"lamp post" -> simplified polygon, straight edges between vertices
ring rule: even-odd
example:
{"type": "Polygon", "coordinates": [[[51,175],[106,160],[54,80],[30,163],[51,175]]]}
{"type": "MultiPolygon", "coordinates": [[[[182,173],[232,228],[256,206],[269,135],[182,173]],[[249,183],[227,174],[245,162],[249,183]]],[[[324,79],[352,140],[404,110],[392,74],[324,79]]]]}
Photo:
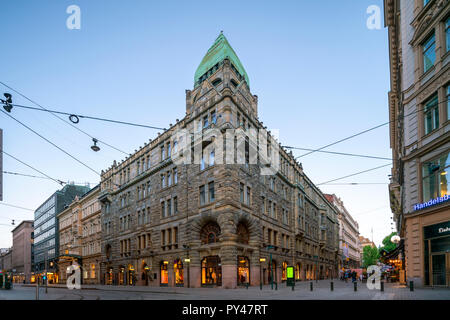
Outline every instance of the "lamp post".
{"type": "Polygon", "coordinates": [[[261,258],[259,259],[260,261],[260,288],[262,291],[263,282],[264,280],[262,272],[262,262],[265,262],[266,260],[265,258],[261,258]]]}

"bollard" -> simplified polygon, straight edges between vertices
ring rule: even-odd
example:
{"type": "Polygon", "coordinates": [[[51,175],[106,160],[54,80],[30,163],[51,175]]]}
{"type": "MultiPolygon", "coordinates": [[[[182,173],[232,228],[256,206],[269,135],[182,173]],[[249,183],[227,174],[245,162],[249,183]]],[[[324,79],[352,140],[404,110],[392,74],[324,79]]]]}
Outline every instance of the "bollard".
{"type": "Polygon", "coordinates": [[[294,291],[294,285],[290,286],[292,287],[292,291],[294,291]]]}
{"type": "Polygon", "coordinates": [[[313,291],[313,283],[311,280],[310,285],[310,291],[313,291]]]}
{"type": "Polygon", "coordinates": [[[410,281],[410,291],[414,291],[414,285],[413,281],[410,281]]]}
{"type": "Polygon", "coordinates": [[[278,286],[277,285],[277,281],[275,284],[275,289],[276,291],[278,286]]]}
{"type": "Polygon", "coordinates": [[[384,292],[384,281],[380,281],[380,291],[383,292],[384,292]]]}
{"type": "Polygon", "coordinates": [[[260,290],[262,290],[262,282],[260,282],[260,290]]]}
{"type": "Polygon", "coordinates": [[[248,291],[249,284],[250,283],[246,283],[246,288],[248,291]]]}
{"type": "Polygon", "coordinates": [[[334,284],[332,280],[330,283],[330,290],[333,291],[334,289],[334,284]]]}
{"type": "Polygon", "coordinates": [[[354,282],[354,290],[356,293],[357,289],[357,282],[354,282]]]}

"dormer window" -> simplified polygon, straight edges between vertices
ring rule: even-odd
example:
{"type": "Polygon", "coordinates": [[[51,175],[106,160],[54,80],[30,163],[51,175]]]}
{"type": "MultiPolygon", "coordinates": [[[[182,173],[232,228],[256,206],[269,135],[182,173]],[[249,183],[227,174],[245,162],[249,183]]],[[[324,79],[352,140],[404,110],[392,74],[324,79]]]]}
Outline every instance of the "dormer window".
{"type": "Polygon", "coordinates": [[[238,85],[238,83],[233,79],[230,80],[230,81],[232,85],[236,88],[238,85]]]}

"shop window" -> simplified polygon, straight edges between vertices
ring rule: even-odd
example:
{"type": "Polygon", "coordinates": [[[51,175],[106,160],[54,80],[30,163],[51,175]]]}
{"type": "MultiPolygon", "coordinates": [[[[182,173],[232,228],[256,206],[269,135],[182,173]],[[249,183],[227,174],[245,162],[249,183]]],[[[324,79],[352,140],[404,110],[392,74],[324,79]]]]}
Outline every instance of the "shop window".
{"type": "Polygon", "coordinates": [[[295,272],[295,278],[296,280],[300,280],[300,274],[301,266],[298,262],[296,265],[295,272]]]}
{"type": "Polygon", "coordinates": [[[160,285],[163,286],[167,286],[168,284],[168,261],[162,261],[160,265],[160,285]]]}
{"type": "Polygon", "coordinates": [[[250,283],[250,270],[249,259],[246,257],[242,256],[238,256],[238,275],[237,281],[238,285],[249,285],[250,283]]]}
{"type": "Polygon", "coordinates": [[[201,285],[216,285],[220,286],[222,284],[221,261],[218,256],[210,256],[202,259],[201,266],[202,266],[201,277],[201,285]]]}
{"type": "Polygon", "coordinates": [[[282,265],[282,281],[288,280],[287,279],[287,262],[283,262],[282,265]]]}
{"type": "Polygon", "coordinates": [[[183,266],[182,261],[179,259],[177,259],[174,264],[175,283],[178,286],[182,286],[184,285],[184,281],[183,266]]]}

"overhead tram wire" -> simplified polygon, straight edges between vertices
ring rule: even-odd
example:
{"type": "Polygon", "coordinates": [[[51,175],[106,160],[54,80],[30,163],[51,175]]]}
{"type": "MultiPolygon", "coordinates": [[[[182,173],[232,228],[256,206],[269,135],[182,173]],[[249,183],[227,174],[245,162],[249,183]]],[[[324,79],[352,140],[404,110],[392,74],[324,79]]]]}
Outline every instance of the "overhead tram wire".
{"type": "MultiPolygon", "coordinates": [[[[42,109],[35,108],[33,109],[40,111],[45,111],[49,112],[54,116],[60,120],[71,126],[89,137],[115,150],[125,154],[130,156],[130,154],[122,150],[94,137],[85,131],[79,128],[73,124],[67,121],[60,117],[56,114],[58,112],[52,112],[38,103],[29,98],[17,90],[0,81],[0,84],[13,91],[27,100],[36,105],[40,107],[42,109]]],[[[22,107],[19,105],[12,105],[18,107],[22,107]]],[[[33,107],[28,107],[31,108],[33,107]]]]}
{"type": "MultiPolygon", "coordinates": [[[[350,153],[346,153],[330,151],[317,150],[316,152],[326,153],[340,155],[358,157],[369,158],[374,159],[387,160],[391,161],[394,159],[390,158],[382,157],[366,155],[356,154],[350,153]]],[[[301,148],[299,147],[283,146],[284,148],[291,149],[301,150],[308,151],[315,151],[315,149],[301,148]]]]}
{"type": "MultiPolygon", "coordinates": [[[[405,118],[412,115],[424,110],[424,108],[419,108],[418,110],[402,116],[398,119],[386,122],[368,129],[362,131],[347,137],[334,142],[319,148],[306,153],[296,157],[294,158],[297,159],[313,153],[318,152],[324,149],[337,144],[353,138],[363,134],[374,130],[396,121],[400,119],[401,118],[405,118]]],[[[446,102],[450,99],[446,99],[437,103],[438,105],[446,102]]]]}
{"type": "Polygon", "coordinates": [[[1,152],[21,163],[26,166],[39,173],[43,175],[49,179],[52,180],[60,185],[63,185],[65,182],[53,178],[39,170],[26,163],[19,159],[6,152],[5,151],[0,149],[1,152]]]}
{"type": "Polygon", "coordinates": [[[73,159],[87,168],[98,175],[98,176],[102,175],[100,173],[72,155],[68,152],[63,149],[34,130],[20,121],[15,118],[8,113],[2,110],[0,110],[2,112],[32,132],[47,142],[73,159]]]}
{"type": "MultiPolygon", "coordinates": [[[[164,128],[136,123],[121,121],[117,120],[98,117],[95,117],[86,115],[76,114],[65,112],[54,110],[46,109],[44,110],[37,108],[29,106],[15,104],[11,104],[11,106],[28,109],[33,110],[55,114],[60,114],[69,116],[74,116],[78,118],[95,120],[108,122],[120,124],[133,126],[159,130],[166,130],[166,128],[164,128]]],[[[69,124],[73,126],[73,125],[69,123],[69,124]]],[[[78,129],[78,128],[74,126],[74,127],[78,129]]]]}
{"type": "Polygon", "coordinates": [[[0,206],[1,205],[17,208],[20,209],[34,212],[35,210],[30,209],[18,206],[5,203],[4,202],[0,202],[0,206]]]}
{"type": "Polygon", "coordinates": [[[376,167],[362,171],[352,174],[342,177],[330,180],[322,183],[316,184],[316,186],[328,184],[328,183],[340,180],[357,175],[368,172],[385,167],[393,165],[390,163],[388,164],[376,167]]]}
{"type": "MultiPolygon", "coordinates": [[[[4,174],[7,174],[21,176],[33,178],[47,179],[51,179],[50,178],[41,176],[36,176],[22,173],[14,172],[3,171],[4,174]]],[[[72,182],[78,185],[80,185],[86,183],[95,185],[98,183],[86,182],[72,182]]],[[[60,181],[63,181],[59,179],[57,179],[60,181]]]]}

